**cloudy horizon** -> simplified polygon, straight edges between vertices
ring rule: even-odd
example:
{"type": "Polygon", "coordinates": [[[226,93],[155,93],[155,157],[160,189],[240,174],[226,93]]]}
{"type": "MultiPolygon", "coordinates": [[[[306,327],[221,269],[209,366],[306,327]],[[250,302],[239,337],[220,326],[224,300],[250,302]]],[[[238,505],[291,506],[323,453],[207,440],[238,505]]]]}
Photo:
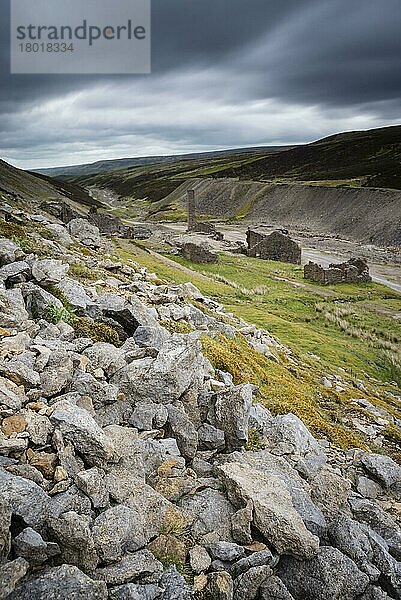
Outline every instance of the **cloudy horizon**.
{"type": "Polygon", "coordinates": [[[241,0],[207,0],[194,4],[184,0],[152,0],[152,74],[133,76],[45,76],[9,75],[8,24],[7,0],[0,10],[0,112],[1,158],[21,168],[43,168],[127,157],[189,153],[240,147],[305,143],[339,132],[393,125],[400,123],[401,93],[401,39],[399,35],[401,8],[398,0],[384,0],[380,5],[372,0],[320,0],[252,0],[245,6],[241,0]]]}

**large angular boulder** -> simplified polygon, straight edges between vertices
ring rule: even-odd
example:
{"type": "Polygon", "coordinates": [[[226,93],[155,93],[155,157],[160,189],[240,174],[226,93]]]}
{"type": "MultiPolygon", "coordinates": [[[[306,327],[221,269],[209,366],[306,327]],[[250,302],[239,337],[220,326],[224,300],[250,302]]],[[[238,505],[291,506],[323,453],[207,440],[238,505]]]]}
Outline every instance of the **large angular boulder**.
{"type": "Polygon", "coordinates": [[[168,404],[178,400],[191,387],[199,387],[203,379],[203,368],[204,360],[201,352],[200,343],[196,334],[185,335],[175,334],[165,342],[161,348],[156,359],[146,358],[134,361],[126,367],[118,371],[113,377],[111,381],[118,386],[126,395],[128,400],[134,403],[141,401],[168,404]]]}
{"type": "Polygon", "coordinates": [[[354,496],[350,496],[349,502],[354,518],[354,519],[371,527],[373,531],[383,538],[388,546],[389,551],[396,559],[401,560],[401,530],[394,518],[390,514],[386,512],[377,504],[365,499],[354,496]]]}
{"type": "Polygon", "coordinates": [[[26,329],[28,325],[29,316],[25,306],[23,295],[20,289],[14,289],[8,290],[0,289],[0,328],[16,328],[20,330],[26,329]]]}
{"type": "Polygon", "coordinates": [[[0,468],[0,500],[6,504],[10,508],[12,515],[20,518],[27,525],[40,531],[43,527],[48,517],[49,511],[49,498],[42,488],[34,482],[19,476],[13,475],[0,468]]]}
{"type": "Polygon", "coordinates": [[[293,456],[297,458],[297,468],[303,476],[309,477],[315,474],[324,466],[326,459],[320,445],[317,441],[310,433],[301,420],[296,416],[290,413],[285,415],[280,415],[271,421],[268,427],[265,427],[263,431],[264,440],[267,446],[273,454],[293,456]]]}
{"type": "Polygon", "coordinates": [[[168,421],[181,453],[185,457],[191,459],[195,457],[198,445],[198,435],[194,426],[186,414],[181,403],[177,403],[176,405],[169,404],[167,405],[168,421]]]}
{"type": "Polygon", "coordinates": [[[48,529],[53,538],[57,541],[61,550],[60,562],[78,566],[85,572],[89,573],[93,572],[96,567],[99,560],[95,549],[95,545],[90,527],[91,523],[91,519],[89,516],[77,514],[74,510],[63,514],[58,517],[49,517],[48,529]]]}
{"type": "Polygon", "coordinates": [[[64,277],[61,281],[57,283],[56,287],[64,296],[77,315],[84,315],[93,318],[97,318],[101,316],[101,311],[94,300],[87,292],[84,286],[77,281],[68,277],[64,277]]]}
{"type": "Polygon", "coordinates": [[[225,433],[226,446],[226,450],[230,452],[241,449],[248,442],[248,433],[249,413],[252,405],[253,387],[249,384],[244,384],[220,393],[216,395],[215,408],[215,420],[213,424],[225,433]]]}
{"type": "Polygon", "coordinates": [[[95,249],[99,248],[101,245],[101,240],[99,228],[93,225],[86,220],[87,219],[77,218],[69,221],[68,226],[68,230],[71,236],[72,236],[79,240],[82,244],[95,249]]]}
{"type": "Polygon", "coordinates": [[[235,511],[234,507],[220,491],[211,488],[207,488],[192,495],[188,495],[179,501],[179,505],[185,513],[190,514],[194,519],[194,523],[192,527],[194,538],[201,542],[210,543],[220,541],[231,541],[231,518],[235,511]]]}
{"type": "Polygon", "coordinates": [[[68,600],[107,600],[108,595],[106,583],[99,581],[95,581],[86,575],[75,566],[65,564],[58,567],[52,567],[29,578],[19,587],[13,593],[8,600],[30,600],[37,599],[68,600]]]}
{"type": "Polygon", "coordinates": [[[379,481],[384,488],[391,490],[396,494],[398,498],[401,498],[401,467],[389,457],[383,455],[366,453],[361,458],[361,462],[365,470],[379,481]]]}
{"type": "Polygon", "coordinates": [[[70,441],[76,450],[89,465],[94,466],[100,466],[112,458],[114,449],[112,442],[105,434],[88,412],[68,400],[60,400],[54,404],[54,410],[50,417],[51,421],[59,427],[64,439],[70,441]]]}
{"type": "Polygon", "coordinates": [[[254,524],[279,554],[291,554],[296,557],[307,558],[317,554],[319,547],[319,539],[308,531],[302,518],[295,509],[289,492],[284,483],[276,476],[262,473],[245,464],[235,463],[227,463],[218,467],[217,471],[226,487],[229,497],[239,508],[246,505],[248,501],[252,499],[254,524]]]}
{"type": "Polygon", "coordinates": [[[13,539],[13,550],[16,556],[24,557],[32,566],[38,566],[42,564],[52,557],[60,553],[60,550],[58,544],[53,542],[46,542],[39,533],[30,527],[27,527],[17,536],[13,539]]]}
{"type": "Polygon", "coordinates": [[[2,280],[6,286],[10,286],[27,281],[31,275],[31,269],[28,263],[24,261],[18,261],[11,263],[7,264],[0,268],[0,281],[2,280]]]}
{"type": "Polygon", "coordinates": [[[122,350],[108,343],[102,342],[97,342],[84,351],[83,353],[90,361],[91,367],[94,369],[102,368],[108,378],[109,377],[115,374],[120,369],[126,366],[126,362],[124,358],[124,354],[122,350]]]}
{"type": "Polygon", "coordinates": [[[157,313],[153,310],[141,302],[136,296],[132,295],[128,299],[120,295],[109,293],[99,294],[98,303],[103,312],[104,316],[112,319],[121,325],[127,334],[131,337],[140,326],[156,328],[161,329],[157,319],[157,313]]]}
{"type": "Polygon", "coordinates": [[[254,452],[235,452],[228,456],[220,457],[219,462],[236,462],[245,464],[269,477],[273,476],[280,480],[290,495],[294,509],[298,512],[310,532],[319,537],[324,537],[327,527],[326,519],[319,507],[315,505],[310,496],[310,490],[308,485],[295,469],[291,467],[288,461],[279,456],[276,456],[265,450],[254,452]]]}
{"type": "Polygon", "coordinates": [[[317,556],[301,562],[291,557],[283,557],[280,561],[278,568],[278,573],[286,587],[296,600],[302,600],[306,598],[316,600],[354,600],[364,593],[369,583],[369,579],[367,575],[361,572],[354,562],[335,548],[327,546],[322,548],[317,556]]]}
{"type": "Polygon", "coordinates": [[[70,266],[61,262],[63,261],[52,259],[45,259],[41,260],[35,260],[32,264],[32,276],[35,281],[42,286],[53,285],[58,283],[65,277],[69,267],[70,266]]]}
{"type": "Polygon", "coordinates": [[[20,557],[10,562],[0,565],[0,600],[6,600],[14,590],[19,581],[24,577],[28,570],[29,564],[24,558],[20,557]]]}
{"type": "Polygon", "coordinates": [[[160,578],[163,572],[163,564],[157,560],[149,550],[142,550],[135,553],[124,555],[121,560],[113,564],[97,569],[94,575],[96,579],[104,581],[110,585],[117,585],[137,581],[157,582],[160,578]]]}
{"type": "Polygon", "coordinates": [[[18,244],[6,238],[0,237],[0,267],[19,260],[24,255],[18,244]]]}
{"type": "Polygon", "coordinates": [[[48,224],[46,227],[53,235],[59,243],[65,246],[69,246],[73,244],[73,240],[64,226],[60,224],[48,224]]]}
{"type": "Polygon", "coordinates": [[[98,516],[94,523],[93,532],[96,548],[99,556],[103,562],[109,564],[121,559],[125,552],[133,552],[144,547],[157,532],[157,529],[150,529],[146,527],[146,516],[142,511],[138,512],[127,506],[121,505],[117,505],[105,511],[98,516]]]}

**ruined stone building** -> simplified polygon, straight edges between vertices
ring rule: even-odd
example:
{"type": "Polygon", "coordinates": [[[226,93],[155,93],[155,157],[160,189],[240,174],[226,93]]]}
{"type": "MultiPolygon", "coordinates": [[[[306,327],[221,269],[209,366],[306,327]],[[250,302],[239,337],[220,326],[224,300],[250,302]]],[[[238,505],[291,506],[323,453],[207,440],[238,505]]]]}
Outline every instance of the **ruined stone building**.
{"type": "Polygon", "coordinates": [[[246,235],[247,241],[247,255],[251,257],[260,258],[266,260],[272,260],[297,264],[301,264],[301,248],[290,236],[280,231],[274,231],[269,234],[263,233],[249,228],[246,235]]]}
{"type": "Polygon", "coordinates": [[[195,194],[194,190],[188,190],[187,195],[188,224],[188,232],[193,233],[199,233],[212,236],[215,239],[219,241],[223,241],[224,237],[222,233],[217,230],[214,224],[207,222],[197,222],[196,217],[196,213],[195,194]]]}
{"type": "Polygon", "coordinates": [[[337,264],[330,264],[328,268],[324,268],[320,265],[310,261],[304,268],[304,278],[324,285],[340,283],[368,283],[373,282],[369,272],[369,268],[365,260],[361,259],[350,259],[349,261],[337,264]]]}
{"type": "Polygon", "coordinates": [[[215,264],[219,263],[219,255],[213,252],[208,248],[204,245],[196,244],[189,242],[183,245],[181,249],[181,254],[188,260],[195,263],[204,264],[215,264]]]}

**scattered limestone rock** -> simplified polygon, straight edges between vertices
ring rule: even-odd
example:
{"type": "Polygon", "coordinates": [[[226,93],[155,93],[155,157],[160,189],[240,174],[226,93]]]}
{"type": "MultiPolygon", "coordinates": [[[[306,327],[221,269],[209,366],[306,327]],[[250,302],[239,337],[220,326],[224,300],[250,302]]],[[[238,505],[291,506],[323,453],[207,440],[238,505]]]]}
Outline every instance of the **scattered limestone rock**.
{"type": "Polygon", "coordinates": [[[134,361],[130,364],[117,372],[112,379],[112,383],[117,384],[125,394],[128,400],[134,403],[139,401],[169,404],[178,400],[191,386],[200,384],[203,368],[203,360],[200,350],[200,344],[196,336],[175,334],[162,346],[156,359],[148,358],[134,361]]]}
{"type": "Polygon", "coordinates": [[[67,400],[60,400],[54,404],[54,409],[49,419],[59,427],[64,439],[70,441],[73,445],[77,452],[79,452],[88,464],[96,466],[100,466],[112,457],[114,449],[112,442],[105,434],[86,410],[80,408],[67,400]]]}
{"type": "Polygon", "coordinates": [[[315,598],[321,600],[332,600],[336,598],[343,600],[353,600],[361,595],[366,589],[369,583],[369,577],[360,571],[353,561],[344,555],[337,549],[327,546],[321,548],[318,556],[300,562],[291,557],[283,557],[279,563],[278,572],[285,585],[296,600],[300,600],[306,597],[315,598]]]}
{"type": "Polygon", "coordinates": [[[190,564],[193,571],[196,574],[207,571],[211,563],[211,559],[208,553],[204,547],[199,545],[195,545],[189,552],[190,560],[190,564]]]}
{"type": "Polygon", "coordinates": [[[248,442],[248,433],[249,413],[252,403],[253,387],[249,384],[245,384],[216,395],[215,414],[216,426],[224,432],[226,443],[226,450],[229,452],[237,450],[243,447],[248,442]]]}
{"type": "Polygon", "coordinates": [[[11,595],[19,581],[24,577],[28,570],[29,564],[24,558],[20,557],[12,561],[0,566],[0,599],[4,600],[11,595]]]}
{"type": "Polygon", "coordinates": [[[57,284],[65,277],[69,267],[60,260],[49,259],[35,260],[32,265],[32,277],[39,285],[43,285],[45,286],[57,284]]]}
{"type": "Polygon", "coordinates": [[[379,480],[380,483],[387,489],[392,490],[401,500],[401,467],[389,457],[377,454],[364,454],[361,458],[361,462],[368,474],[372,475],[379,480]]]}
{"type": "Polygon", "coordinates": [[[13,549],[15,554],[26,559],[32,566],[39,566],[48,560],[48,558],[55,556],[60,553],[60,549],[57,543],[45,541],[40,534],[30,527],[27,527],[17,536],[13,539],[13,549]]]}
{"type": "Polygon", "coordinates": [[[104,476],[97,467],[93,467],[93,468],[79,472],[75,477],[75,482],[78,488],[86,494],[90,498],[94,508],[103,508],[107,506],[109,502],[109,495],[104,482],[104,476]]]}
{"type": "Polygon", "coordinates": [[[101,247],[101,239],[99,230],[97,226],[90,224],[87,220],[80,218],[71,220],[68,224],[68,230],[71,236],[76,238],[84,245],[95,249],[101,247]]]}
{"type": "Polygon", "coordinates": [[[226,487],[229,496],[237,506],[245,505],[251,499],[253,506],[254,524],[265,537],[275,548],[281,554],[291,554],[297,557],[307,558],[317,554],[319,547],[319,539],[307,530],[303,521],[294,508],[290,495],[287,489],[277,477],[271,475],[267,476],[244,464],[234,463],[229,463],[219,466],[218,471],[226,487]]]}
{"type": "Polygon", "coordinates": [[[10,598],[10,600],[31,600],[34,598],[57,598],[57,600],[92,600],[107,600],[107,588],[105,583],[101,581],[95,581],[80,571],[76,566],[65,564],[60,566],[48,568],[45,571],[33,576],[27,580],[19,587],[15,591],[10,598]]]}
{"type": "Polygon", "coordinates": [[[158,581],[163,571],[163,566],[153,555],[149,550],[141,550],[132,554],[125,554],[120,561],[108,566],[99,569],[95,572],[94,577],[99,580],[104,581],[109,585],[118,585],[138,580],[150,583],[158,581]]]}

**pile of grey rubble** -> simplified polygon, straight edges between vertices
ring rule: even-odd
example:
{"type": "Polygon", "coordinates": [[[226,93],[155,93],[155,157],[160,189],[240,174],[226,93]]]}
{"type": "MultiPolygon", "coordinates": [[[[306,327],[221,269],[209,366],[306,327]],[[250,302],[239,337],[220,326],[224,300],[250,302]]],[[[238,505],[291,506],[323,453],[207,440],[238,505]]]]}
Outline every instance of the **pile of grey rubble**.
{"type": "MultiPolygon", "coordinates": [[[[16,243],[0,239],[0,325],[2,333],[0,367],[0,599],[21,600],[59,599],[112,600],[380,600],[401,598],[401,531],[394,516],[401,494],[401,468],[388,457],[356,451],[345,453],[340,467],[326,457],[327,443],[315,440],[300,420],[291,414],[274,417],[253,399],[255,389],[249,384],[234,386],[231,373],[216,371],[201,352],[200,333],[234,335],[240,328],[254,348],[275,359],[279,345],[273,338],[240,321],[222,322],[223,307],[203,296],[193,285],[163,286],[146,270],[92,258],[94,265],[109,273],[99,285],[87,286],[67,276],[73,253],[59,245],[63,261],[25,256],[16,243]],[[77,314],[116,325],[123,343],[121,347],[76,336],[73,327],[63,320],[54,325],[46,319],[57,310],[63,310],[54,288],[62,292],[77,314]],[[161,323],[184,320],[195,330],[188,334],[170,333],[161,323]],[[245,451],[250,427],[259,432],[263,450],[245,451]]],[[[91,231],[86,227],[84,235],[91,239],[91,231]]]]}

